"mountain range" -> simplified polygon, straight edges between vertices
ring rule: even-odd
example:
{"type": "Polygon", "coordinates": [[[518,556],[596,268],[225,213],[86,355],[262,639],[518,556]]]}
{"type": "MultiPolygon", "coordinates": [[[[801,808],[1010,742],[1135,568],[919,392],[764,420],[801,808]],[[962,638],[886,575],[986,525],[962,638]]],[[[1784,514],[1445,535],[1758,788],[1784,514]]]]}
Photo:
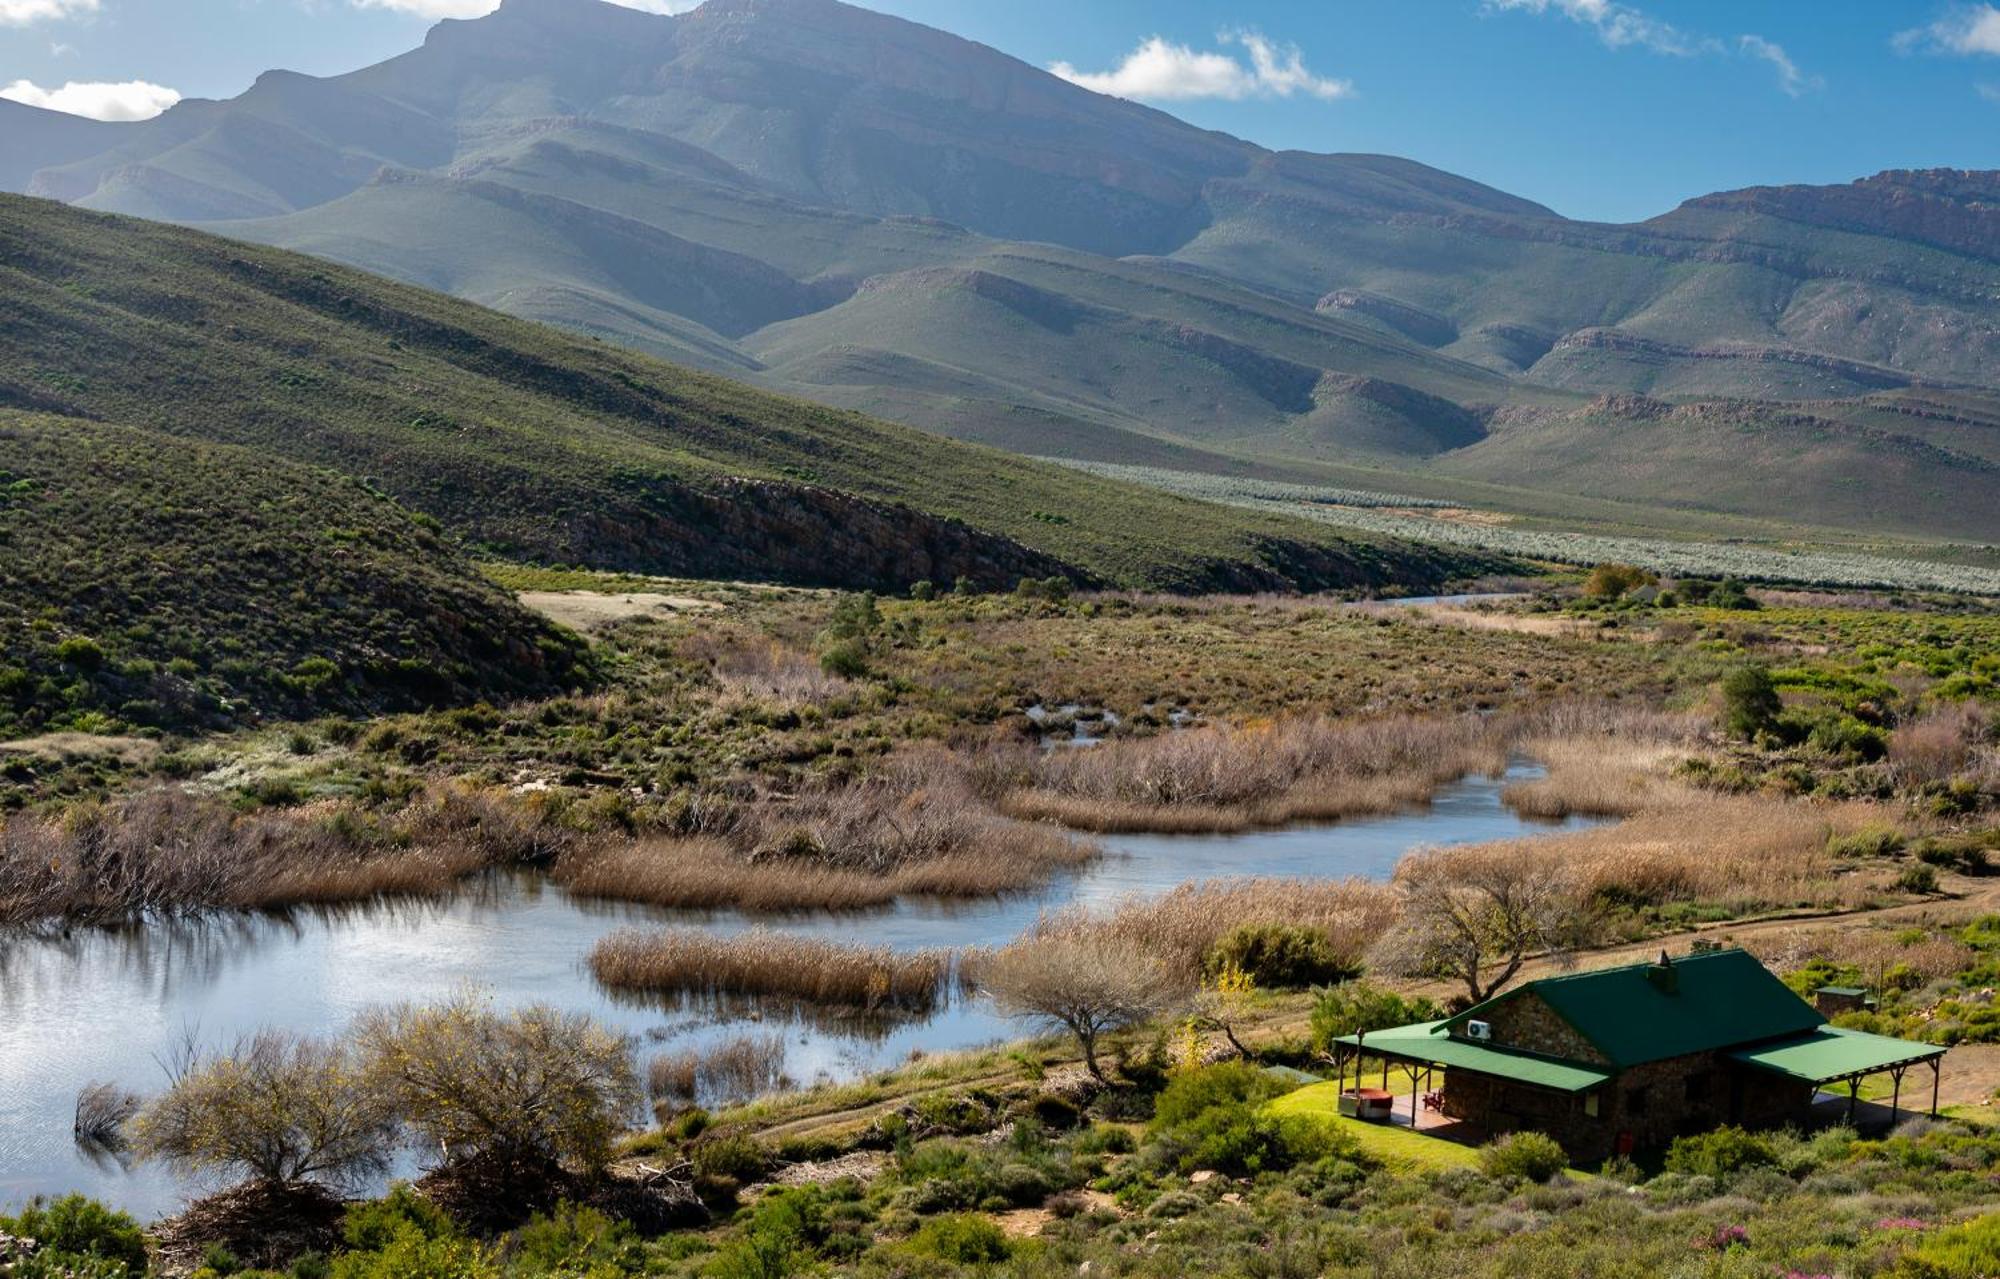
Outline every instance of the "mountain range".
{"type": "Polygon", "coordinates": [[[1338,466],[1925,538],[2000,538],[2000,173],[1897,171],[1834,187],[1768,187],[1707,195],[1633,226],[1574,222],[1534,202],[1401,158],[1271,151],[1081,87],[952,34],[827,0],[714,0],[674,18],[588,0],[507,0],[487,18],[442,22],[410,53],[331,79],[273,70],[230,101],[187,100],[146,123],[103,124],[0,102],[0,187],[96,210],[167,221],[328,258],[766,388],[1020,453],[1310,480],[1338,466]]]}

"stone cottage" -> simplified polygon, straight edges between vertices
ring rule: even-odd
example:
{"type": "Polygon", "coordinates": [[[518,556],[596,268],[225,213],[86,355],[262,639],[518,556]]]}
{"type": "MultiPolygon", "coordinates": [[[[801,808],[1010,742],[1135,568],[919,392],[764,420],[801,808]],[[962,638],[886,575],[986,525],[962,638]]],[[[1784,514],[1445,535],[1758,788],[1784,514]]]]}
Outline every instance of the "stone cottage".
{"type": "Polygon", "coordinates": [[[1524,984],[1446,1019],[1342,1037],[1335,1052],[1343,1067],[1365,1058],[1399,1066],[1409,1081],[1413,1114],[1420,1092],[1443,1075],[1428,1099],[1430,1106],[1487,1134],[1529,1129],[1548,1133],[1577,1160],[1596,1160],[1725,1124],[1759,1127],[1804,1122],[1820,1088],[1845,1083],[1850,1115],[1862,1077],[1887,1071],[1895,1081],[1893,1107],[1900,1107],[1904,1073],[1917,1064],[1929,1065],[1933,1114],[1945,1048],[1837,1028],[1747,952],[1711,947],[1683,957],[1542,979],[1524,984]]]}

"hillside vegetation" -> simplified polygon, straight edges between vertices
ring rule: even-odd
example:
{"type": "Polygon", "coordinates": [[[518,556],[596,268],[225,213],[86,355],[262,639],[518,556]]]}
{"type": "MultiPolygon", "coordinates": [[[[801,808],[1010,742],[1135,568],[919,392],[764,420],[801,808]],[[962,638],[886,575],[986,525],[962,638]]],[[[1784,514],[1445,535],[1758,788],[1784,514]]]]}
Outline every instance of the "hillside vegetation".
{"type": "Polygon", "coordinates": [[[2000,386],[1995,172],[1891,171],[1843,185],[1750,188],[1706,195],[1631,226],[1575,222],[1531,201],[1400,157],[1269,150],[1079,86],[951,33],[831,0],[713,0],[674,16],[591,0],[506,0],[483,18],[438,23],[418,49],[325,79],[275,70],[229,101],[186,101],[151,121],[111,126],[17,105],[0,129],[0,186],[97,210],[179,222],[321,256],[819,402],[1030,455],[1236,474],[1249,460],[1278,480],[1306,481],[1325,465],[1376,466],[1423,481],[1528,487],[1521,510],[1551,495],[1613,499],[1649,510],[1768,518],[1867,535],[1995,541],[1993,462],[1988,426],[1858,417],[1846,407],[1902,392],[1927,397],[2000,386]]]}
{"type": "Polygon", "coordinates": [[[435,529],[359,481],[235,448],[194,442],[121,426],[0,411],[0,738],[59,731],[106,734],[151,728],[227,727],[268,715],[298,715],[328,710],[359,714],[561,690],[585,678],[583,642],[528,612],[486,580],[435,529]]]}
{"type": "Polygon", "coordinates": [[[1008,588],[1024,576],[1173,589],[1275,589],[1433,582],[1479,561],[1148,492],[771,394],[311,259],[154,224],[81,212],[50,202],[0,196],[0,281],[11,307],[0,337],[0,406],[126,423],[188,439],[232,444],[362,477],[492,555],[620,569],[899,589],[921,579],[1008,588]]]}

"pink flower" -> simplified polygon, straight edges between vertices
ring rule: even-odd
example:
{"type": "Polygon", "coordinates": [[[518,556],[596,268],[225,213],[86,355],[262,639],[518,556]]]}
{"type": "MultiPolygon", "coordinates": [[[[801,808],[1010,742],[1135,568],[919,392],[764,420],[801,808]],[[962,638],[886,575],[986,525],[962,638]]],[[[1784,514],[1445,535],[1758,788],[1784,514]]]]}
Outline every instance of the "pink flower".
{"type": "Polygon", "coordinates": [[[1926,1223],[1918,1219],[1907,1217],[1882,1218],[1874,1227],[1879,1230],[1920,1230],[1928,1228],[1926,1223]]]}

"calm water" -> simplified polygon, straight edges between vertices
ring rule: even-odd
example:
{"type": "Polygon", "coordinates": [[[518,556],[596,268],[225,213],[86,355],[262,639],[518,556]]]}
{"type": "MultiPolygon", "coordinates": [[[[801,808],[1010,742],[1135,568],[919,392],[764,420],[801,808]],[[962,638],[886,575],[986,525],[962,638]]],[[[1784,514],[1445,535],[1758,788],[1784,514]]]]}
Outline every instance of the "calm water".
{"type": "MultiPolygon", "coordinates": [[[[0,1210],[35,1194],[80,1190],[149,1218],[176,1210],[194,1190],[160,1169],[90,1161],[74,1148],[68,1126],[77,1090],[91,1081],[111,1081],[144,1093],[162,1081],[158,1062],[190,1028],[206,1044],[222,1045],[259,1026],[334,1031],[371,1002],[439,997],[476,985],[503,1006],[538,1001],[589,1012],[644,1038],[645,1051],[680,1048],[750,1028],[787,1035],[789,1072],[796,1081],[849,1077],[908,1058],[913,1051],[942,1051],[988,1043],[1018,1033],[977,1000],[962,1002],[922,1022],[894,1026],[811,1017],[777,1007],[752,1015],[682,1010],[614,997],[595,985],[582,961],[599,936],[634,923],[697,924],[727,933],[762,923],[792,931],[903,948],[1001,943],[1021,933],[1046,908],[1162,891],[1186,881],[1239,875],[1383,877],[1411,847],[1515,837],[1554,828],[1522,820],[1498,802],[1502,781],[1481,778],[1450,786],[1423,812],[1229,836],[1122,836],[1105,839],[1108,857],[1035,893],[969,904],[906,903],[881,912],[752,920],[735,913],[700,914],[575,900],[531,875],[496,876],[444,903],[394,905],[76,934],[68,939],[0,941],[0,1210]]],[[[1507,780],[1535,775],[1518,766],[1507,780]]]]}

